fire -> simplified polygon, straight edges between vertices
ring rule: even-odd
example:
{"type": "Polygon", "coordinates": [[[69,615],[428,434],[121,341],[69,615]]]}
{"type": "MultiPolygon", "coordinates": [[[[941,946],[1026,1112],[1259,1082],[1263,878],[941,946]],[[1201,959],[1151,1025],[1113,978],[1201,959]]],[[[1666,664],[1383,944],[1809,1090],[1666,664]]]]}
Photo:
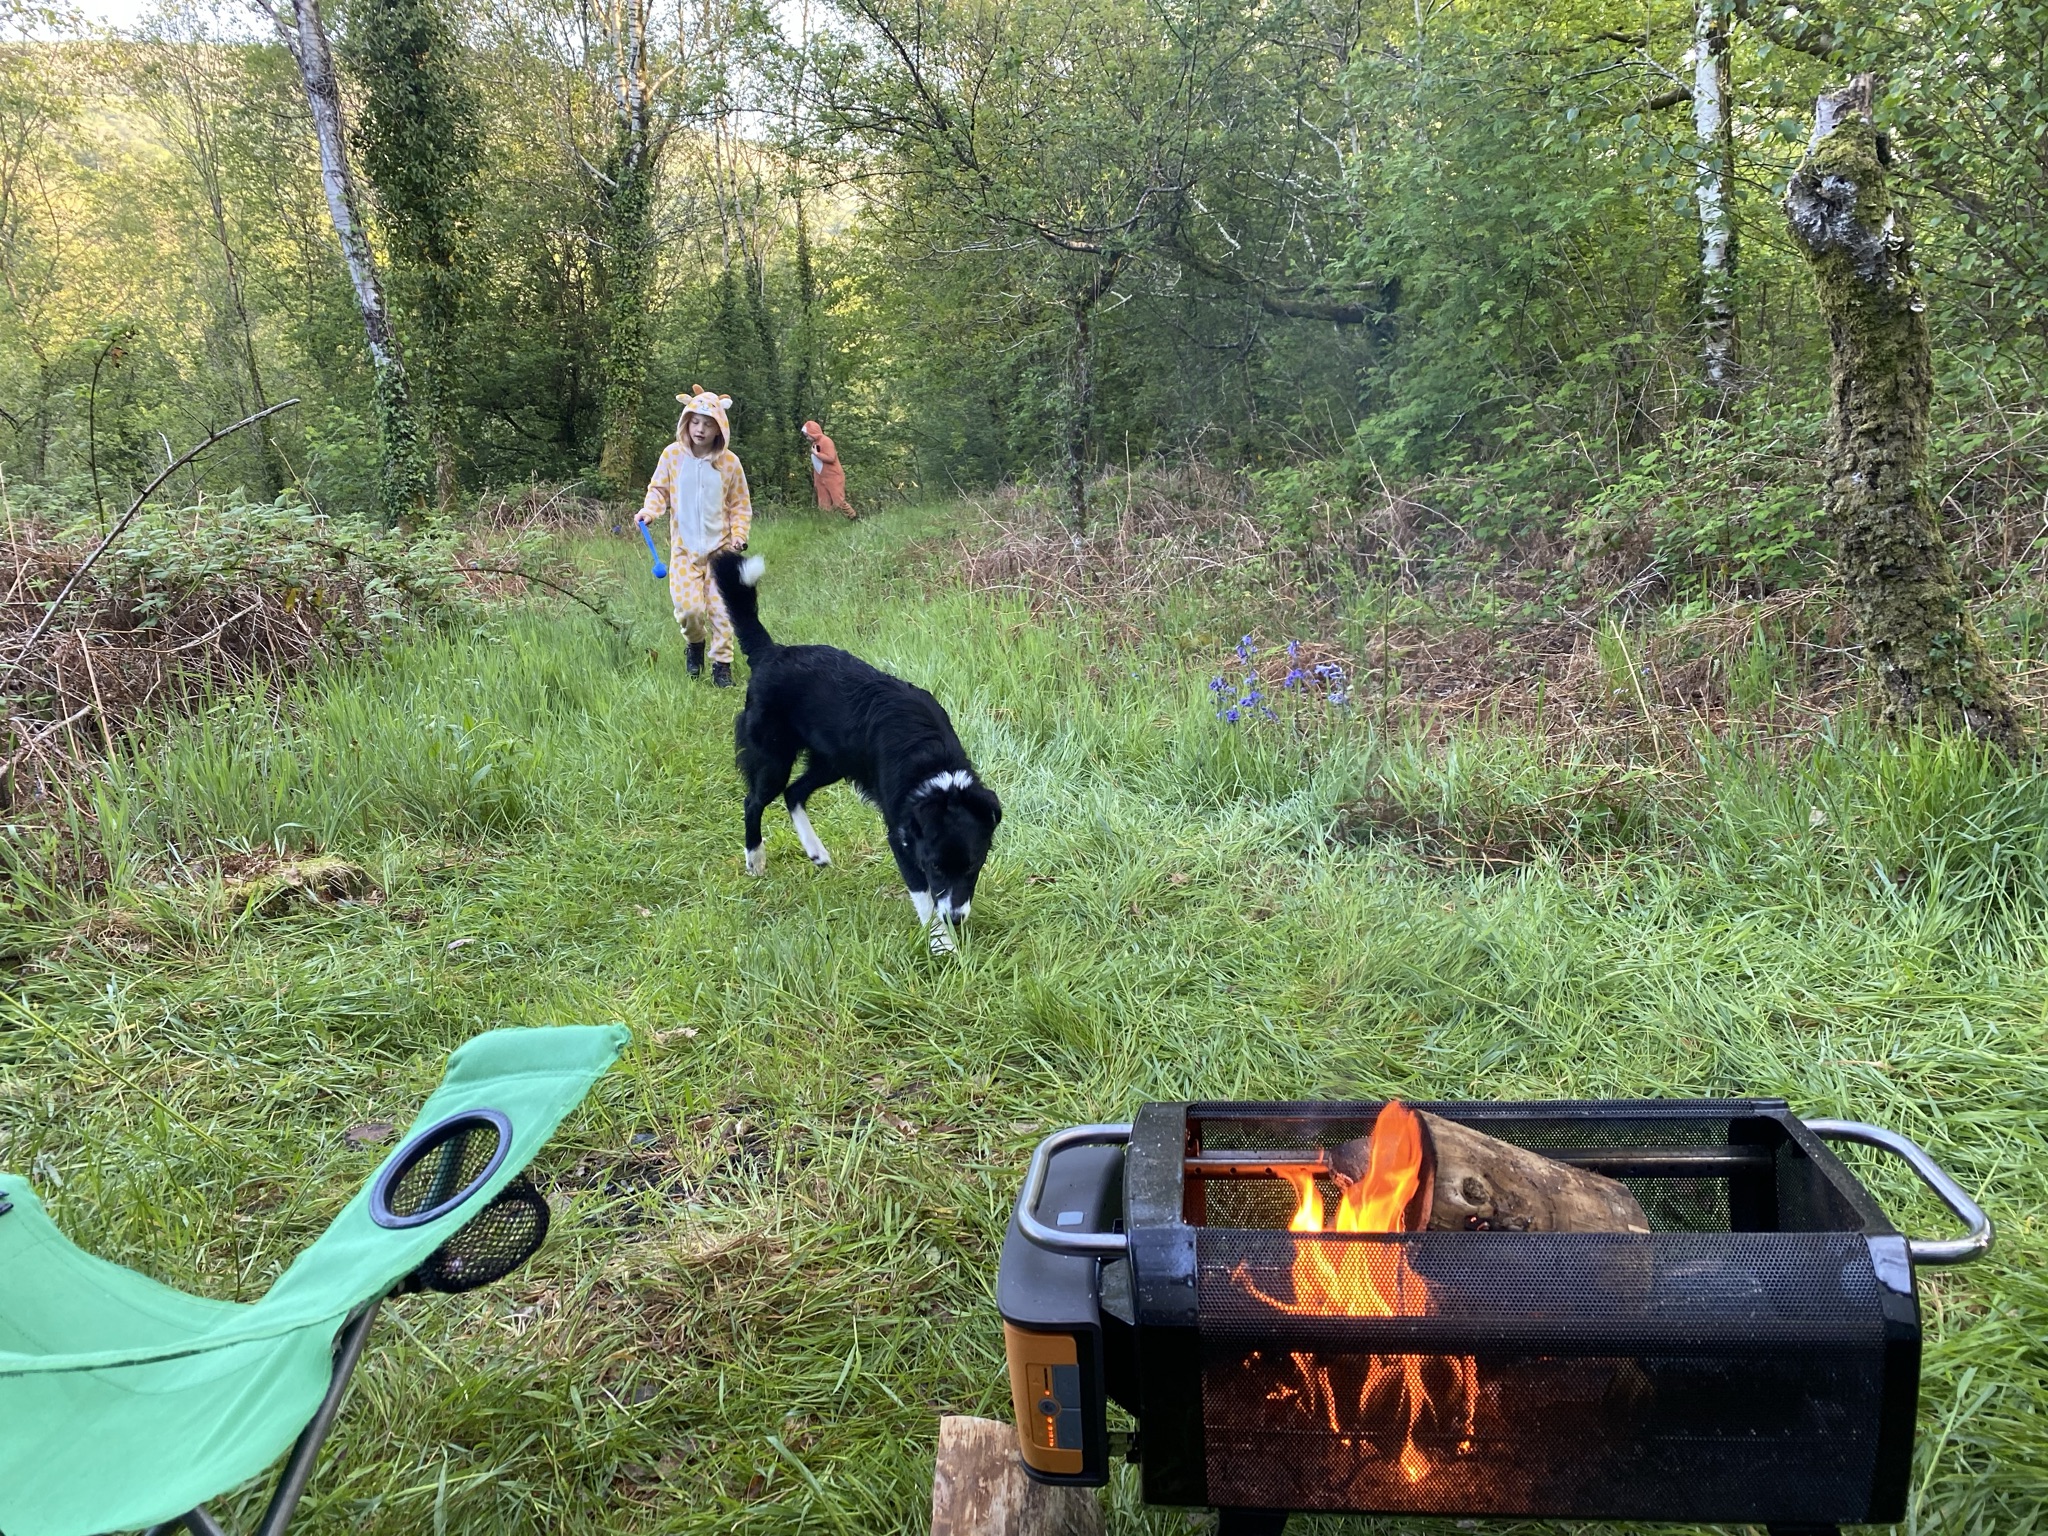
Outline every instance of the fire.
{"type": "MultiPolygon", "coordinates": [[[[1428,1284],[1409,1265],[1404,1245],[1372,1243],[1297,1243],[1291,1271],[1293,1299],[1284,1302],[1261,1291],[1241,1264],[1234,1277],[1248,1291],[1284,1313],[1322,1317],[1424,1316],[1431,1310],[1428,1284]]],[[[1333,1227],[1326,1227],[1324,1201],[1313,1171],[1278,1169],[1296,1191],[1297,1207],[1288,1229],[1298,1234],[1395,1232],[1405,1230],[1404,1215],[1420,1188],[1424,1159],[1424,1134],[1419,1116],[1398,1101],[1389,1101],[1375,1121],[1365,1175],[1341,1189],[1333,1227]]],[[[1354,1403],[1360,1421],[1386,1393],[1395,1392],[1406,1429],[1398,1466],[1409,1483],[1420,1482],[1434,1467],[1416,1443],[1416,1429],[1433,1402],[1423,1375],[1429,1356],[1372,1356],[1354,1403]]],[[[1291,1354],[1300,1385],[1282,1392],[1340,1434],[1342,1412],[1329,1367],[1307,1351],[1291,1354]]],[[[1462,1404],[1463,1442],[1470,1443],[1477,1398],[1476,1362],[1471,1358],[1445,1358],[1462,1404]]]]}

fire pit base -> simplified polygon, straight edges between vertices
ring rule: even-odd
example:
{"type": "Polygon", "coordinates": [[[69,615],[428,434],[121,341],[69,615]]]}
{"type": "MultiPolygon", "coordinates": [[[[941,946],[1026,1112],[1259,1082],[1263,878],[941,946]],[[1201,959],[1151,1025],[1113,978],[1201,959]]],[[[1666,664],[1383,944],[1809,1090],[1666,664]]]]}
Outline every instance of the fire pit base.
{"type": "MultiPolygon", "coordinates": [[[[1234,1508],[1217,1509],[1218,1520],[1215,1529],[1215,1536],[1284,1536],[1291,1516],[1288,1512],[1234,1508]]],[[[1840,1527],[1834,1524],[1816,1525],[1793,1525],[1773,1524],[1766,1527],[1767,1536],[1841,1536],[1840,1527]]]]}

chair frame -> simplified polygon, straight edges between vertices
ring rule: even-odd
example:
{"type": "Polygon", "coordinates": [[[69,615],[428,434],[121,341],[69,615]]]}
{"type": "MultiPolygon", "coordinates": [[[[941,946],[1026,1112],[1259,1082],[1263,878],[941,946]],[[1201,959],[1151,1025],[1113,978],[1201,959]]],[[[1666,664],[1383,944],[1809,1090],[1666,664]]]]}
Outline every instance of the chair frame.
{"type": "MultiPolygon", "coordinates": [[[[387,1296],[371,1300],[351,1314],[336,1339],[330,1385],[314,1415],[299,1436],[287,1458],[255,1536],[283,1536],[314,1473],[321,1450],[337,1418],[353,1374],[364,1353],[373,1322],[387,1296]]],[[[193,1536],[227,1536],[226,1530],[203,1504],[172,1520],[149,1527],[141,1536],[171,1536],[182,1528],[193,1536]]]]}

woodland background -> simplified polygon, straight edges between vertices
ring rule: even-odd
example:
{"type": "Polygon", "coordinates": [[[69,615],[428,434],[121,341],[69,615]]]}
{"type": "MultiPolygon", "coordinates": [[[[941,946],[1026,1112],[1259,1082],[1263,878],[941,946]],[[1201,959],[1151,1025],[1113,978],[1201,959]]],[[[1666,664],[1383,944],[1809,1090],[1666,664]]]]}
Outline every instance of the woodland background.
{"type": "MultiPolygon", "coordinates": [[[[1094,487],[1161,463],[1219,466],[1263,527],[1323,568],[1452,556],[1557,566],[1619,550],[1656,589],[1766,594],[1822,571],[1813,487],[1826,401],[1826,340],[1777,205],[1819,92],[1853,68],[1878,71],[1898,190],[1911,202],[1938,346],[1937,463],[1947,514],[1971,522],[1965,573],[1993,588],[2033,562],[2047,478],[2038,469],[2048,317],[2048,7],[1983,0],[1785,6],[1340,0],[839,0],[771,10],[736,1],[331,0],[353,155],[444,510],[540,482],[630,498],[672,429],[675,392],[700,381],[735,396],[735,445],[768,498],[806,495],[795,425],[823,418],[850,463],[855,500],[1045,482],[1074,522],[1094,487]]],[[[290,58],[256,11],[165,8],[123,37],[10,0],[0,15],[0,465],[14,516],[97,519],[203,432],[292,394],[305,404],[211,453],[181,490],[402,520],[379,476],[380,433],[364,339],[321,195],[309,116],[290,58]]]]}

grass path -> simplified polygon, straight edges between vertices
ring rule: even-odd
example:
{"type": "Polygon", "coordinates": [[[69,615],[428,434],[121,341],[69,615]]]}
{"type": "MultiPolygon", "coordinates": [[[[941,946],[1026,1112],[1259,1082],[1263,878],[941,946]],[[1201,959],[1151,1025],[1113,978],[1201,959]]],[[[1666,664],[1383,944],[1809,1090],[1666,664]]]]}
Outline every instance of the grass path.
{"type": "MultiPolygon", "coordinates": [[[[763,525],[765,618],[782,639],[832,639],[937,690],[1008,813],[960,956],[927,957],[872,812],[841,787],[813,806],[836,867],[815,871],[771,811],[768,879],[742,876],[729,694],[686,683],[661,593],[624,540],[593,543],[584,559],[631,621],[619,642],[573,607],[513,610],[477,634],[422,639],[269,708],[228,703],[127,766],[102,815],[119,876],[113,905],[31,935],[0,1026],[0,1165],[32,1171],[70,1231],[103,1253],[216,1295],[255,1295],[379,1159],[343,1128],[409,1116],[454,1044],[495,1023],[624,1019],[637,1043],[546,1157],[564,1214],[547,1251],[518,1278],[481,1296],[395,1304],[315,1490],[308,1532],[896,1532],[922,1529],[937,1413],[1007,1411],[992,1275],[1002,1221],[1029,1146],[1054,1124],[1125,1117],[1147,1097],[1783,1095],[1801,1112],[1865,1117],[1920,1137],[1995,1213],[2002,1235],[1992,1262],[1926,1283],[1930,1336],[1911,1532],[2048,1532],[2048,1283],[2043,1280],[2048,1068],[2040,796],[1988,787],[1951,762],[1840,753],[1799,780],[1733,770],[1683,860],[1645,850],[1572,871],[1542,860],[1510,875],[1438,874],[1394,848],[1332,842],[1332,809],[1378,774],[1422,799],[1522,771],[1517,743],[1469,741],[1449,760],[1338,731],[1313,755],[1217,722],[1185,649],[1225,650],[1236,629],[1176,613],[1153,646],[1128,654],[936,580],[916,542],[944,525],[944,508],[846,528],[796,519],[763,525]],[[284,839],[361,861],[385,890],[382,904],[240,916],[194,871],[205,852],[284,839]],[[1878,835],[1920,839],[1911,881],[1858,851],[1878,835]]],[[[1870,1166],[1872,1184],[1917,1231],[1942,1218],[1894,1169],[1870,1166]]],[[[1184,1516],[1138,1510],[1134,1483],[1112,1490],[1113,1531],[1188,1531],[1184,1516]]],[[[1443,1522],[1300,1522],[1304,1532],[1444,1531],[1443,1522]]]]}

